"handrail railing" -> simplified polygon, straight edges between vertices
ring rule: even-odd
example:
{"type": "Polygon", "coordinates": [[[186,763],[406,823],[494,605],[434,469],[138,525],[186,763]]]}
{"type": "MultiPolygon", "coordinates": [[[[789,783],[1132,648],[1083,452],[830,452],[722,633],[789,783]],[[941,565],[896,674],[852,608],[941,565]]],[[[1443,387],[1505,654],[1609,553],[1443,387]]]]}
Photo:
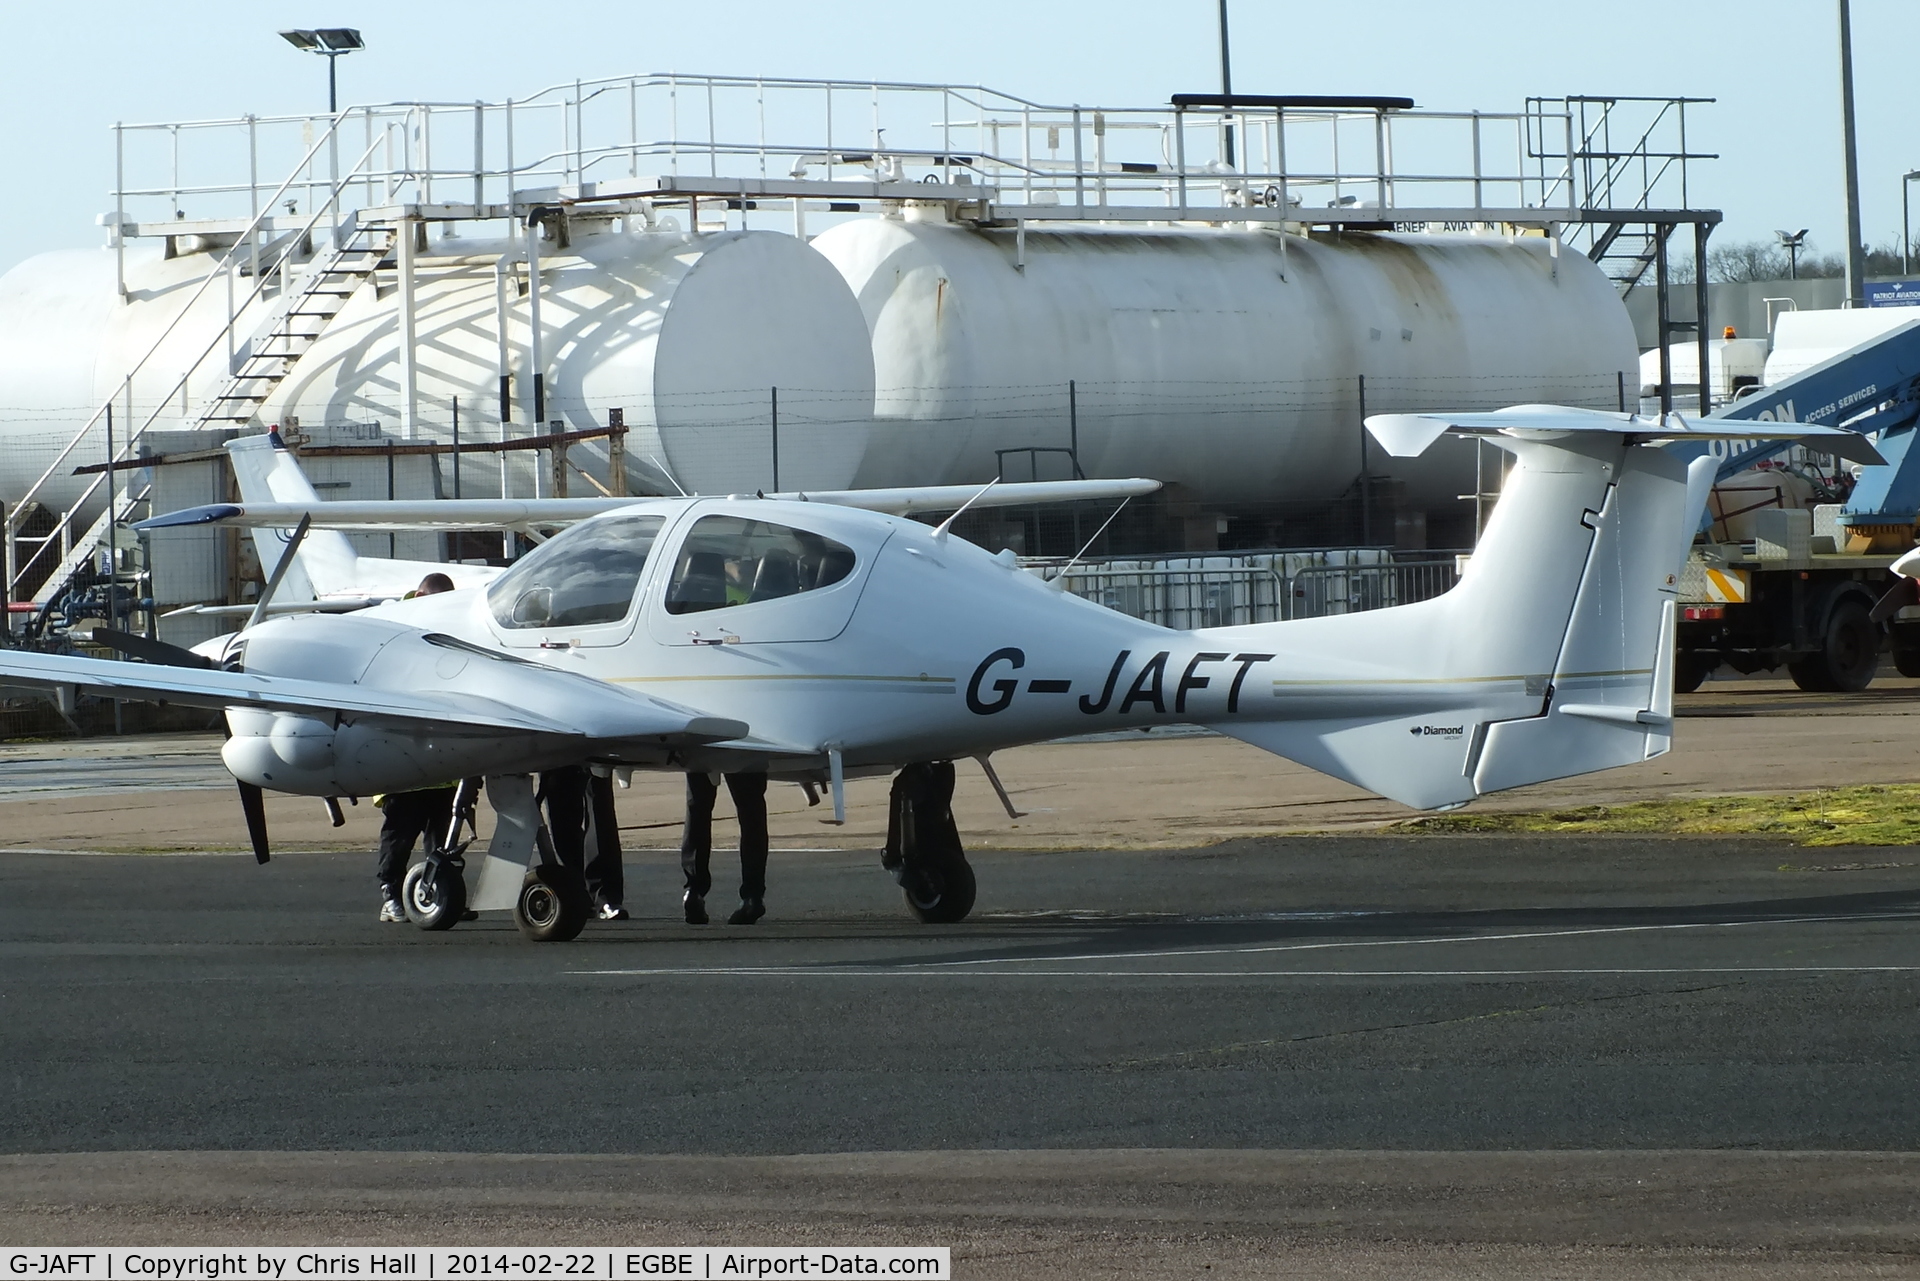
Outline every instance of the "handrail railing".
{"type": "MultiPolygon", "coordinates": [[[[1528,128],[1544,118],[1537,102],[1514,114],[1370,107],[1199,105],[1106,108],[1045,103],[981,86],[655,73],[549,85],[528,97],[497,102],[414,102],[353,106],[332,117],[270,116],[119,126],[123,141],[144,152],[150,135],[168,144],[160,166],[135,156],[137,176],[116,182],[117,203],[166,200],[165,218],[145,218],[143,227],[170,219],[183,197],[215,204],[241,196],[257,211],[262,193],[253,176],[261,145],[325,123],[323,142],[360,130],[389,138],[396,157],[362,171],[366,204],[382,199],[378,180],[401,174],[417,179],[424,200],[435,184],[457,183],[462,200],[497,213],[514,207],[519,190],[643,175],[647,164],[676,177],[797,179],[807,157],[824,157],[826,181],[903,162],[933,170],[928,179],[969,172],[986,188],[1001,180],[1021,198],[1094,209],[1139,200],[1218,220],[1220,209],[1277,207],[1263,186],[1278,187],[1281,211],[1326,190],[1329,208],[1392,208],[1451,183],[1453,198],[1430,201],[1432,207],[1571,209],[1571,179],[1546,179],[1529,168],[1528,128]],[[176,143],[182,133],[224,129],[244,138],[249,168],[183,172],[176,143]],[[1226,160],[1228,131],[1243,144],[1226,160]]],[[[310,173],[321,143],[311,143],[281,191],[321,186],[310,173]]]]}
{"type": "MultiPolygon", "coordinates": [[[[123,435],[116,437],[109,462],[131,456],[139,440],[171,408],[175,396],[183,393],[208,358],[232,335],[240,319],[277,277],[284,291],[287,266],[335,206],[333,198],[316,208],[304,225],[282,239],[280,251],[267,270],[255,272],[252,288],[237,304],[230,302],[226,322],[192,358],[138,426],[133,425],[131,386],[134,375],[140,373],[201,299],[214,280],[238,270],[240,250],[259,229],[266,210],[258,213],[121,381],[121,386],[108,396],[62,448],[40,476],[7,513],[4,536],[12,541],[49,483],[84,439],[110,415],[114,403],[123,399],[129,409],[123,435]]],[[[113,475],[109,470],[87,485],[41,541],[41,546],[73,529],[76,515],[113,475]]],[[[360,161],[331,187],[333,197],[359,178],[359,170],[379,142],[362,154],[360,161]]],[[[7,585],[9,598],[40,558],[38,554],[25,565],[16,566],[14,577],[7,585]]],[[[308,150],[309,161],[329,139],[323,136],[308,150]]],[[[297,168],[275,192],[276,200],[298,174],[297,168]]],[[[339,246],[329,246],[329,253],[337,253],[339,246]]]]}

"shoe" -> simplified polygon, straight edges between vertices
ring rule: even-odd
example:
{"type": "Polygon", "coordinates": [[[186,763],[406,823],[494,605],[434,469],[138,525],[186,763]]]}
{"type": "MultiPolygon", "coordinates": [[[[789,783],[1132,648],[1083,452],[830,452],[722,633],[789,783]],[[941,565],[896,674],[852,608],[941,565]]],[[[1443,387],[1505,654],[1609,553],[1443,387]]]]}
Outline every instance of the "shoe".
{"type": "Polygon", "coordinates": [[[459,918],[461,922],[471,922],[479,919],[479,914],[477,910],[467,909],[462,912],[459,918]]]}
{"type": "Polygon", "coordinates": [[[407,919],[403,906],[397,898],[388,898],[384,903],[378,920],[382,923],[405,923],[407,919]]]}
{"type": "Polygon", "coordinates": [[[603,921],[629,920],[629,913],[621,905],[608,903],[601,906],[598,913],[598,918],[603,921]]]}
{"type": "Polygon", "coordinates": [[[752,925],[765,915],[765,906],[760,898],[745,898],[728,920],[729,925],[752,925]]]}
{"type": "Polygon", "coordinates": [[[709,918],[704,906],[704,898],[688,890],[683,899],[683,907],[686,923],[693,925],[703,925],[708,923],[709,918]]]}

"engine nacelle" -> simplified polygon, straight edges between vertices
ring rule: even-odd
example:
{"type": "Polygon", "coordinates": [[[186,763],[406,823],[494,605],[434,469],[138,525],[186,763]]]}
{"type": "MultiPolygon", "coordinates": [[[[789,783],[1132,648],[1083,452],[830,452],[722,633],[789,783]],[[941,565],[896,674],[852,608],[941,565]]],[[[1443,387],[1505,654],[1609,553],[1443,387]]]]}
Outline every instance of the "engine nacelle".
{"type": "Polygon", "coordinates": [[[354,796],[413,790],[485,774],[535,772],[569,762],[578,750],[564,743],[529,735],[445,732],[415,733],[369,724],[341,724],[337,729],[325,720],[297,714],[231,709],[227,714],[232,736],[222,748],[223,763],[236,778],[273,791],[320,796],[354,796]]]}
{"type": "MultiPolygon", "coordinates": [[[[232,736],[222,750],[222,759],[234,777],[266,789],[308,795],[365,795],[413,790],[479,775],[532,773],[579,762],[585,740],[624,740],[657,703],[610,690],[600,683],[376,617],[295,615],[249,629],[235,649],[248,672],[356,686],[362,692],[438,693],[482,713],[535,707],[554,732],[533,728],[461,726],[456,709],[445,724],[362,713],[318,714],[231,706],[226,714],[232,736]]],[[[643,737],[622,743],[622,760],[637,764],[665,763],[669,748],[645,744],[643,737]]]]}

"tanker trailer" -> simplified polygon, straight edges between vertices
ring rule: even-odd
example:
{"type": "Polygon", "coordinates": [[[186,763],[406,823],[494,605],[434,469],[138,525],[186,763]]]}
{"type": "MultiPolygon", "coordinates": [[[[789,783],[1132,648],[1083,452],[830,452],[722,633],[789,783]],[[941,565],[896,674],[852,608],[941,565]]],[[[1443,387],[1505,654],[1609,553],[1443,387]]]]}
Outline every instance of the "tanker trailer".
{"type": "MultiPolygon", "coordinates": [[[[772,487],[771,388],[781,391],[780,482],[787,488],[841,488],[850,482],[866,447],[873,381],[869,339],[855,299],[830,264],[792,236],[755,230],[704,234],[619,229],[613,219],[573,219],[566,244],[544,243],[540,257],[545,418],[575,429],[605,425],[610,408],[624,409],[631,472],[642,478],[659,462],[689,491],[730,492],[772,487]]],[[[56,251],[29,258],[0,280],[0,501],[14,504],[108,396],[115,395],[122,448],[128,419],[123,378],[147,356],[131,384],[131,420],[170,430],[191,425],[225,373],[226,289],[216,281],[151,356],[146,355],[220,256],[132,243],[127,250],[128,301],[116,300],[113,255],[105,250],[56,251]],[[213,349],[180,390],[168,391],[211,343],[213,349]]],[[[506,366],[515,378],[510,435],[529,434],[528,269],[516,240],[435,236],[416,255],[417,436],[446,441],[457,396],[464,442],[499,439],[501,356],[497,296],[506,299],[506,366]]],[[[387,439],[401,435],[400,293],[390,260],[350,297],[256,415],[262,425],[298,418],[303,428],[379,423],[387,439]]],[[[104,424],[92,430],[37,498],[63,511],[89,478],[65,476],[72,465],[105,457],[104,424]]],[[[265,319],[271,300],[251,308],[234,328],[242,346],[265,319]]],[[[485,489],[486,461],[468,459],[468,482],[485,489]]],[[[516,469],[516,494],[532,493],[534,466],[516,469]]],[[[605,463],[604,451],[578,446],[575,461],[605,463]]],[[[655,469],[648,483],[665,490],[673,483],[655,469]]]]}
{"type": "MultiPolygon", "coordinates": [[[[1153,475],[1220,512],[1246,515],[1270,546],[1287,538],[1272,514],[1322,508],[1356,492],[1363,447],[1359,418],[1362,376],[1366,412],[1488,409],[1530,401],[1616,409],[1624,379],[1638,382],[1634,329],[1610,281],[1587,259],[1544,238],[1491,234],[1302,236],[1262,230],[974,229],[947,223],[939,209],[909,207],[904,218],[845,222],[812,241],[853,286],[872,334],[876,376],[874,439],[856,480],[860,485],[983,482],[1005,461],[1010,478],[1065,459],[996,458],[995,450],[1073,446],[1087,475],[1153,475]]],[[[1432,514],[1446,546],[1471,543],[1476,448],[1459,441],[1409,466],[1370,450],[1368,466],[1377,493],[1401,484],[1394,501],[1432,514]]]]}

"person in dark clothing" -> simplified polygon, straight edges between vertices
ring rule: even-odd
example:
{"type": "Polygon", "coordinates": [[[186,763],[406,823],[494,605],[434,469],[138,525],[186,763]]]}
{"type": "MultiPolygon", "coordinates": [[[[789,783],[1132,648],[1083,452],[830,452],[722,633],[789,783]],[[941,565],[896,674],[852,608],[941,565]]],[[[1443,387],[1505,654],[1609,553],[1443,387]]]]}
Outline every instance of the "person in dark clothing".
{"type": "MultiPolygon", "coordinates": [[[[729,925],[751,925],[764,916],[765,875],[769,846],[766,800],[767,776],[763,773],[731,773],[724,776],[739,820],[742,875],[740,905],[729,918],[729,925]]],[[[687,776],[687,804],[682,849],[682,865],[685,878],[684,913],[688,924],[705,924],[708,920],[704,900],[711,888],[712,815],[719,788],[710,774],[690,772],[687,776]]]]}
{"type": "Polygon", "coordinates": [[[377,858],[376,874],[383,894],[382,922],[403,922],[407,919],[401,897],[401,888],[416,841],[425,836],[427,850],[440,848],[450,825],[456,787],[446,786],[388,795],[380,802],[384,815],[377,858]]]}
{"type": "Polygon", "coordinates": [[[595,776],[583,766],[570,766],[541,773],[537,799],[545,808],[548,826],[560,864],[582,872],[600,920],[625,920],[629,915],[623,906],[624,890],[623,852],[620,845],[611,778],[595,776]],[[588,857],[587,844],[590,834],[593,841],[592,855],[588,857]]]}
{"type": "MultiPolygon", "coordinates": [[[[425,834],[428,851],[442,846],[450,827],[456,788],[451,786],[390,794],[377,801],[384,813],[375,872],[383,892],[382,922],[403,922],[407,920],[401,898],[401,888],[415,843],[425,834]]],[[[438,571],[427,574],[415,590],[406,594],[408,598],[456,590],[450,576],[438,571]]]]}

